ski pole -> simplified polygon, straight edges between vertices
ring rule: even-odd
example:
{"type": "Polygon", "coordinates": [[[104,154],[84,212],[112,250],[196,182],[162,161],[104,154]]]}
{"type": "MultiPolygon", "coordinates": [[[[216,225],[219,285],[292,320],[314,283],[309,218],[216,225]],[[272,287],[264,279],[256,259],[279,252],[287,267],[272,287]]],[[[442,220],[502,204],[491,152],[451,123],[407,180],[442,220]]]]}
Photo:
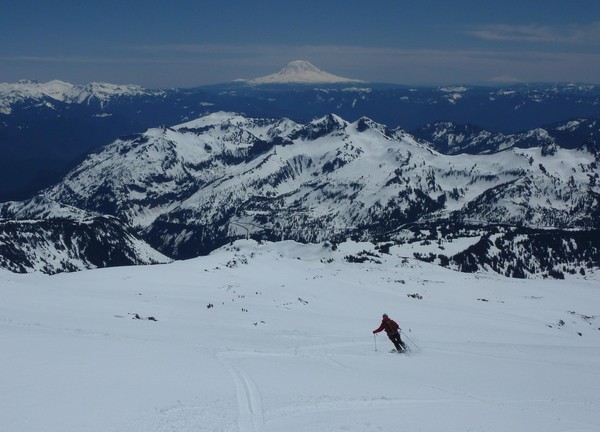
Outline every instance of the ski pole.
{"type": "Polygon", "coordinates": [[[376,336],[376,334],[373,334],[375,347],[375,351],[377,351],[376,336]]]}
{"type": "Polygon", "coordinates": [[[409,337],[404,333],[405,332],[401,330],[401,334],[405,336],[418,350],[422,351],[420,347],[409,337]]]}

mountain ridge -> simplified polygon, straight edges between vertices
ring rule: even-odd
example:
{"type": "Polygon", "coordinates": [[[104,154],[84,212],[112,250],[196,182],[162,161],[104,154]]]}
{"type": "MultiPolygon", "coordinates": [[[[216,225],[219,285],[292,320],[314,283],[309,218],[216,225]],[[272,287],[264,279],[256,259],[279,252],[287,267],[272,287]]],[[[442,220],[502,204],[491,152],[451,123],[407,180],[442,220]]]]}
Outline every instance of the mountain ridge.
{"type": "Polygon", "coordinates": [[[51,106],[51,101],[63,102],[69,104],[89,104],[96,100],[102,107],[111,100],[123,96],[157,95],[162,91],[151,91],[137,85],[120,85],[105,83],[93,82],[83,85],[75,85],[59,80],[54,80],[44,83],[28,80],[22,80],[14,84],[6,83],[0,83],[0,114],[12,114],[14,104],[29,100],[40,100],[51,106]]]}
{"type": "Polygon", "coordinates": [[[415,136],[432,144],[435,149],[445,154],[485,154],[502,151],[511,147],[518,147],[522,148],[540,146],[547,152],[555,151],[556,147],[569,148],[575,148],[595,143],[600,142],[600,119],[594,118],[578,118],[569,121],[557,123],[513,134],[495,133],[473,125],[448,122],[431,123],[410,131],[415,136]]]}
{"type": "MultiPolygon", "coordinates": [[[[252,235],[269,240],[291,239],[302,242],[338,242],[350,238],[360,241],[408,244],[420,238],[420,231],[446,232],[445,237],[436,237],[435,262],[459,267],[461,249],[448,257],[443,248],[453,230],[475,238],[494,236],[498,226],[505,226],[503,238],[524,229],[524,237],[533,239],[539,230],[555,229],[587,251],[569,266],[585,266],[584,257],[594,257],[597,244],[573,240],[572,231],[598,231],[600,189],[597,154],[586,147],[557,149],[547,153],[543,147],[512,148],[486,155],[444,155],[401,129],[392,129],[364,117],[351,123],[333,114],[302,124],[286,119],[251,118],[234,113],[218,112],[168,128],[152,128],[141,134],[122,138],[90,156],[59,183],[41,194],[45,200],[101,215],[109,215],[134,229],[139,237],[166,256],[180,260],[204,254],[236,238],[252,235]],[[457,228],[447,232],[444,224],[454,224],[457,228]],[[414,232],[409,226],[423,226],[414,232]]],[[[39,218],[35,203],[28,202],[0,204],[0,217],[39,218]]],[[[507,267],[497,264],[494,271],[508,272],[507,267]]],[[[543,264],[535,272],[554,270],[543,264]]],[[[481,255],[480,267],[490,260],[481,255]]],[[[514,253],[504,260],[516,260],[514,253]]],[[[488,254],[488,248],[477,253],[488,254]]]]}

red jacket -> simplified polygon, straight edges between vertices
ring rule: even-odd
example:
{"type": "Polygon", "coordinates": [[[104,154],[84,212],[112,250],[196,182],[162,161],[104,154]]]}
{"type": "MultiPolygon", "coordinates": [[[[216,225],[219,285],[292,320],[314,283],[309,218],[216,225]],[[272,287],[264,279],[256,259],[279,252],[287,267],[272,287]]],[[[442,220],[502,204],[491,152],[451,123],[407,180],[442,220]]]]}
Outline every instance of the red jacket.
{"type": "Polygon", "coordinates": [[[378,329],[377,329],[373,332],[376,333],[383,331],[381,330],[385,330],[388,335],[388,336],[396,334],[400,328],[398,324],[393,320],[388,317],[384,317],[382,320],[381,324],[378,329]]]}

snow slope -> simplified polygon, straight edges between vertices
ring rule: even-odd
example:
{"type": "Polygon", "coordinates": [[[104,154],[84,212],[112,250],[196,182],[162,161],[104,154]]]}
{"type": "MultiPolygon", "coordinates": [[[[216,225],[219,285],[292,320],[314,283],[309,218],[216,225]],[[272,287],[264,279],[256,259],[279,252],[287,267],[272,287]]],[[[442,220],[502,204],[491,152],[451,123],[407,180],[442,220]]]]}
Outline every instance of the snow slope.
{"type": "Polygon", "coordinates": [[[124,267],[49,276],[38,274],[17,275],[0,270],[0,338],[4,344],[0,354],[0,430],[24,432],[193,431],[423,431],[596,431],[600,429],[600,302],[597,280],[541,281],[505,279],[493,274],[461,274],[416,261],[386,258],[362,244],[343,243],[334,251],[324,245],[301,245],[291,242],[261,245],[243,240],[198,259],[148,267],[124,267]],[[384,311],[401,324],[412,352],[408,355],[390,354],[386,337],[371,335],[384,311]],[[370,258],[362,264],[350,263],[343,258],[362,253],[370,258]]]}

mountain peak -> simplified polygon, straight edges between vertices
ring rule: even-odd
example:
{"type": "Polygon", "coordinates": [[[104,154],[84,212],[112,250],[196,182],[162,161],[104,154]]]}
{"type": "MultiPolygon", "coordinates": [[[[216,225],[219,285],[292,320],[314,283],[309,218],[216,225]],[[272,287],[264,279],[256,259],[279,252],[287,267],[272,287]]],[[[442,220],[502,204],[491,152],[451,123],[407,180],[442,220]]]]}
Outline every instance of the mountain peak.
{"type": "Polygon", "coordinates": [[[324,73],[322,71],[311,63],[307,61],[303,60],[296,60],[287,64],[279,73],[298,73],[311,72],[324,73]]]}
{"type": "Polygon", "coordinates": [[[307,84],[330,83],[342,83],[361,82],[358,80],[337,76],[321,70],[308,61],[302,60],[296,60],[289,63],[283,68],[279,72],[247,81],[252,84],[285,84],[292,83],[307,84]]]}

